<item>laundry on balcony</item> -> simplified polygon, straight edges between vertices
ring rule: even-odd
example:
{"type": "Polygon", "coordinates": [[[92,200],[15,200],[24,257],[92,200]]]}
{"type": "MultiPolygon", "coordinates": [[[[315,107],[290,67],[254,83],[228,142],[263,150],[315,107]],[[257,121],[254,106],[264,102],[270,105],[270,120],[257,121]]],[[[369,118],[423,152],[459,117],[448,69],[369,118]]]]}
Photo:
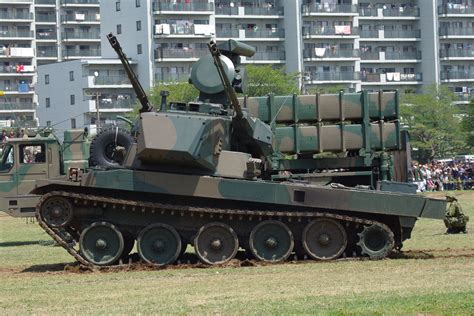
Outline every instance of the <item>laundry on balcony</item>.
{"type": "Polygon", "coordinates": [[[195,24],[194,27],[194,34],[197,35],[211,35],[211,25],[203,24],[195,24]]]}
{"type": "Polygon", "coordinates": [[[400,81],[401,77],[400,79],[400,72],[390,72],[386,73],[386,80],[389,81],[400,81]]]}
{"type": "Polygon", "coordinates": [[[9,50],[7,54],[7,55],[19,57],[30,57],[34,56],[34,49],[32,48],[14,47],[12,47],[7,50],[9,50]]]}
{"type": "Polygon", "coordinates": [[[315,55],[316,57],[320,57],[320,58],[324,57],[324,56],[326,52],[326,48],[315,48],[314,51],[315,51],[315,55]]]}
{"type": "Polygon", "coordinates": [[[347,25],[336,25],[335,28],[335,34],[340,35],[351,35],[351,26],[347,25]]]}
{"type": "Polygon", "coordinates": [[[30,72],[34,72],[35,70],[33,65],[16,65],[16,71],[17,73],[30,72]]]}
{"type": "Polygon", "coordinates": [[[78,21],[84,21],[85,19],[85,14],[75,14],[75,20],[78,21]]]}
{"type": "Polygon", "coordinates": [[[158,24],[156,25],[155,26],[155,34],[164,35],[170,35],[170,25],[168,24],[158,24]]]}

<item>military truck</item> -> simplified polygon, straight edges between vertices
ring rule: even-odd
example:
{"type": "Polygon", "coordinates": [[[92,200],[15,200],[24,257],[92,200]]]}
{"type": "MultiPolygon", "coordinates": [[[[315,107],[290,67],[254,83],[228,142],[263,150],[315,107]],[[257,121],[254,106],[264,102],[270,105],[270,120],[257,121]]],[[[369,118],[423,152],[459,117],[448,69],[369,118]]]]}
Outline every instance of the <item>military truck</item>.
{"type": "Polygon", "coordinates": [[[114,155],[115,149],[119,146],[129,147],[133,141],[129,133],[118,128],[104,129],[96,135],[89,135],[87,129],[74,129],[65,131],[62,144],[49,128],[36,131],[28,131],[22,138],[10,138],[2,145],[0,157],[0,210],[14,217],[35,217],[35,207],[39,200],[39,196],[28,194],[36,187],[36,181],[65,176],[69,178],[78,177],[91,166],[114,166],[118,161],[114,155]]]}
{"type": "Polygon", "coordinates": [[[410,191],[410,185],[386,180],[379,182],[379,190],[371,190],[370,186],[354,187],[333,183],[329,185],[315,184],[313,180],[324,166],[316,155],[327,150],[345,154],[341,169],[351,168],[356,161],[359,165],[348,172],[374,172],[373,167],[389,175],[383,149],[400,150],[399,132],[390,115],[371,115],[373,110],[392,112],[390,102],[396,95],[378,94],[376,98],[364,92],[349,99],[365,100],[362,107],[356,102],[346,102],[343,95],[339,95],[340,112],[345,111],[348,115],[330,116],[333,105],[324,110],[326,102],[316,95],[305,99],[292,96],[290,106],[273,96],[257,99],[239,100],[236,93],[245,90],[245,72],[239,68],[240,56],[251,57],[256,51],[251,47],[233,40],[220,44],[209,42],[209,54],[193,64],[190,81],[200,92],[198,101],[185,103],[167,101],[168,93],[163,90],[161,103],[156,109],[149,101],[115,36],[108,34],[108,40],[118,55],[142,105],[133,129],[134,141],[127,151],[121,164],[37,181],[31,193],[37,196],[36,217],[40,226],[79,262],[86,265],[107,266],[127,259],[135,244],[140,258],[145,262],[162,265],[174,263],[188,244],[192,245],[198,258],[206,264],[221,264],[233,259],[240,248],[256,259],[268,262],[283,262],[293,253],[302,258],[329,260],[350,256],[363,256],[375,259],[385,258],[393,249],[401,249],[419,217],[443,219],[447,202],[399,191],[410,191]],[[356,151],[362,157],[351,160],[356,151]],[[378,119],[378,123],[369,121],[372,116],[378,119]],[[383,102],[371,102],[374,98],[383,102]]]}

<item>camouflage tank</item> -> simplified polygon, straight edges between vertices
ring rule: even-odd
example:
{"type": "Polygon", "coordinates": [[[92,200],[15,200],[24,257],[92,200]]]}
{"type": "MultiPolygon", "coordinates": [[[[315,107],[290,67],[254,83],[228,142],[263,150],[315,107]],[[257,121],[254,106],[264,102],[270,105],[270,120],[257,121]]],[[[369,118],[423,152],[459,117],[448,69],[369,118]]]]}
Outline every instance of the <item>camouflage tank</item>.
{"type": "Polygon", "coordinates": [[[173,264],[190,243],[200,261],[209,264],[225,263],[235,257],[239,249],[245,249],[254,259],[269,262],[282,262],[292,254],[317,260],[329,260],[350,256],[363,256],[375,259],[383,258],[409,238],[418,217],[443,219],[447,202],[411,194],[412,185],[392,181],[386,150],[401,151],[402,142],[397,121],[397,94],[354,94],[347,98],[342,94],[329,97],[314,96],[288,97],[289,103],[278,97],[247,98],[239,100],[236,93],[245,90],[245,72],[238,68],[240,56],[252,57],[254,48],[232,40],[218,45],[209,43],[210,55],[202,58],[193,66],[190,81],[200,92],[198,101],[189,103],[167,102],[167,92],[161,92],[162,101],[158,111],[151,105],[116,38],[111,33],[107,38],[120,58],[142,105],[141,111],[133,129],[136,141],[124,154],[123,163],[119,166],[91,169],[87,172],[52,179],[38,180],[32,193],[41,198],[35,209],[40,226],[82,264],[102,266],[112,265],[129,256],[135,244],[140,258],[146,262],[160,265],[173,264]],[[318,172],[325,168],[326,160],[319,161],[314,155],[326,151],[340,153],[358,153],[355,159],[349,154],[337,169],[359,167],[345,173],[372,172],[376,169],[381,178],[376,191],[366,187],[349,187],[341,184],[319,185],[307,180],[317,177],[318,172]]]}

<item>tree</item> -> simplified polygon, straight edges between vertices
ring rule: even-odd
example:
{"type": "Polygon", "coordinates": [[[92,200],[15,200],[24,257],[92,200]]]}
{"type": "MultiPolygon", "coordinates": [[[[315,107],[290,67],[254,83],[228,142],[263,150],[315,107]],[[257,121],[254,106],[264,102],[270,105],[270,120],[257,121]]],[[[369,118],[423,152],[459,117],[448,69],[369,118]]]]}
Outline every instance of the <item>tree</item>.
{"type": "Polygon", "coordinates": [[[461,121],[458,108],[452,104],[456,99],[455,95],[445,86],[430,86],[421,94],[405,94],[402,101],[401,110],[402,124],[407,125],[411,136],[412,147],[419,150],[419,160],[430,160],[436,158],[444,158],[454,155],[467,146],[460,125],[461,121]]]}
{"type": "Polygon", "coordinates": [[[332,86],[315,87],[307,89],[307,94],[313,95],[314,94],[320,93],[321,94],[337,94],[341,91],[345,91],[346,89],[347,88],[343,85],[330,85],[332,86]]]}
{"type": "Polygon", "coordinates": [[[186,81],[181,81],[179,82],[174,82],[162,84],[159,84],[152,88],[150,98],[151,103],[158,107],[161,103],[161,98],[160,93],[163,89],[169,92],[168,101],[175,102],[188,102],[195,101],[199,95],[199,91],[191,84],[186,81]]]}
{"type": "Polygon", "coordinates": [[[471,100],[471,101],[467,106],[466,112],[464,113],[462,121],[462,129],[464,130],[467,144],[470,148],[471,153],[474,149],[474,100],[471,100]]]}
{"type": "Polygon", "coordinates": [[[264,96],[270,93],[277,95],[289,95],[294,93],[299,94],[300,92],[298,85],[298,74],[294,73],[286,74],[283,68],[274,68],[270,65],[254,66],[256,65],[247,65],[246,68],[247,76],[248,80],[247,85],[248,90],[246,94],[249,96],[264,96]]]}

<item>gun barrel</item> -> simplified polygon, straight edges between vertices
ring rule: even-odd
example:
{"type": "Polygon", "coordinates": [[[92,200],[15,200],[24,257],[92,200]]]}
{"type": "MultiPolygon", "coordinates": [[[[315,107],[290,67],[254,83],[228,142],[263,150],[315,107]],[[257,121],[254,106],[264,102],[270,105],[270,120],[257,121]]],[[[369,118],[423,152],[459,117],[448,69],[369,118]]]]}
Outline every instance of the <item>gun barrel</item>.
{"type": "Polygon", "coordinates": [[[120,44],[117,38],[111,32],[107,36],[108,41],[117,54],[123,65],[129,79],[142,106],[140,112],[150,112],[153,110],[153,106],[150,103],[146,94],[130,64],[125,54],[122,49],[120,44]]]}
{"type": "Polygon", "coordinates": [[[243,115],[241,107],[238,100],[237,95],[228,78],[225,71],[220,58],[221,54],[215,42],[211,41],[208,45],[211,54],[213,58],[220,78],[224,87],[225,92],[228,98],[233,109],[235,110],[237,117],[242,117],[243,115]]]}

